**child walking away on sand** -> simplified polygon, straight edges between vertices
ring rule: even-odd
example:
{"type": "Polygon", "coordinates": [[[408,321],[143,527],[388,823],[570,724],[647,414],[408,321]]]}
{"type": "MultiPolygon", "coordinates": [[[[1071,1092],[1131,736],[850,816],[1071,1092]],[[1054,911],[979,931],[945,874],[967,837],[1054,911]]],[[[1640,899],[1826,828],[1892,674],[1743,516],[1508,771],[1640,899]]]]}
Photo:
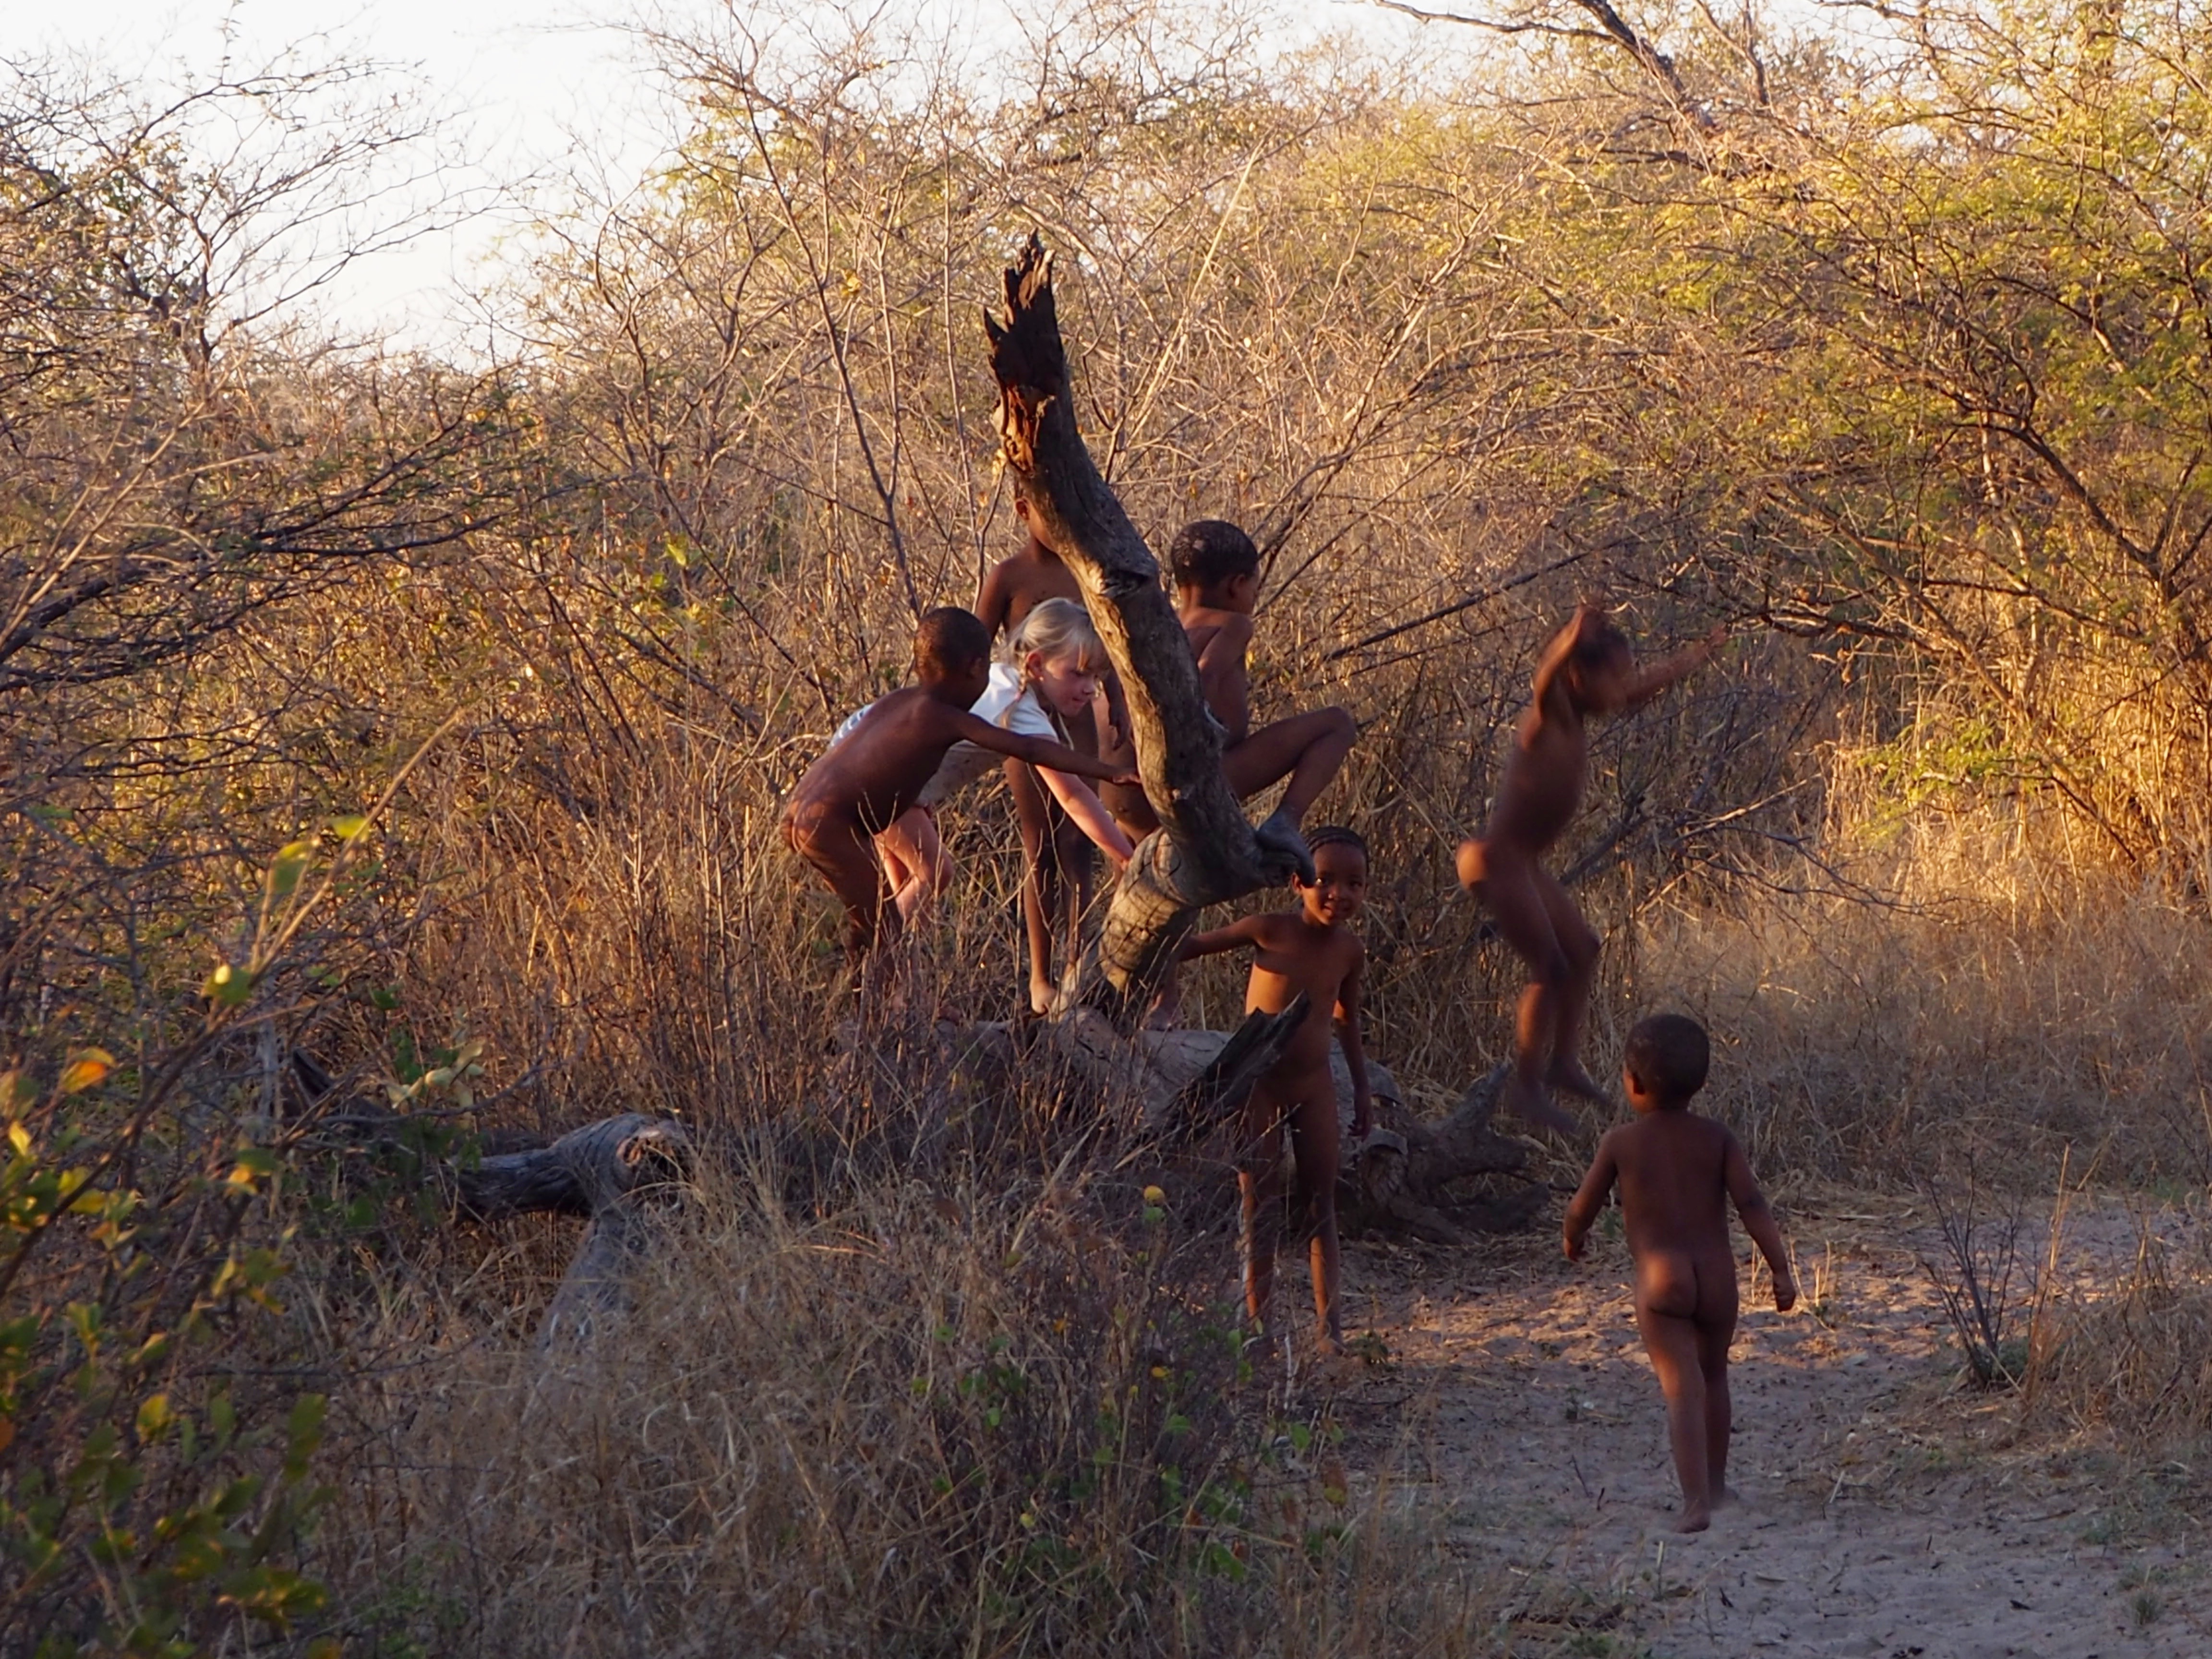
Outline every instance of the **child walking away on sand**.
{"type": "Polygon", "coordinates": [[[1534,676],[1531,705],[1518,724],[1485,835],[1462,843],[1456,854],[1459,878],[1486,906],[1532,976],[1517,1008],[1516,1064],[1504,1101],[1529,1124],[1571,1133],[1575,1121],[1552,1103],[1555,1087],[1601,1104],[1612,1103],[1581,1066],[1577,1051],[1600,940],[1559,882],[1539,862],[1581,804],[1587,773],[1586,717],[1640,708],[1708,660],[1726,636],[1721,626],[1685,651],[1639,670],[1625,637],[1594,605],[1585,604],[1544,649],[1534,676]]]}
{"type": "Polygon", "coordinates": [[[1310,1007],[1281,1058],[1254,1086],[1243,1108],[1239,1165],[1248,1310],[1263,1335],[1272,1340],[1269,1311],[1281,1212],[1281,1136],[1287,1127],[1294,1159],[1296,1197],[1312,1231],[1310,1256],[1321,1344],[1330,1353],[1342,1351],[1335,1199],[1340,1157],[1338,1105],[1329,1061],[1332,1018],[1352,1083],[1354,1141],[1364,1139],[1371,1127],[1372,1103],[1359,1029],[1364,946],[1350,928],[1362,906],[1369,878],[1364,841],[1349,829],[1324,825],[1309,838],[1317,878],[1310,885],[1299,881],[1300,909],[1253,916],[1186,939],[1178,953],[1184,959],[1249,946],[1255,951],[1247,990],[1248,1011],[1279,1012],[1305,993],[1310,1007]]]}
{"type": "MultiPolygon", "coordinates": [[[[898,907],[885,902],[890,892],[872,840],[900,823],[933,784],[957,744],[969,746],[955,767],[973,767],[972,776],[989,769],[991,755],[1006,756],[1083,777],[1109,781],[1127,775],[1120,766],[1076,752],[1043,732],[1013,731],[970,712],[993,687],[988,633],[972,612],[941,606],[922,617],[914,647],[916,684],[892,693],[864,709],[799,781],[786,809],[784,826],[788,842],[823,877],[846,908],[848,966],[857,981],[879,942],[897,936],[902,922],[898,907]]],[[[931,864],[937,837],[930,825],[927,846],[915,848],[916,861],[931,864]]],[[[1006,706],[1024,700],[1018,690],[1006,706]]]]}
{"type": "MultiPolygon", "coordinates": [[[[1203,696],[1224,730],[1223,774],[1241,800],[1287,779],[1278,809],[1255,831],[1264,842],[1297,847],[1304,816],[1337,772],[1357,738],[1357,726],[1347,711],[1332,706],[1251,729],[1247,660],[1261,574],[1258,550],[1244,531],[1223,520],[1201,520],[1184,526],[1170,544],[1169,562],[1179,614],[1196,657],[1203,696]]],[[[1141,792],[1109,791],[1106,798],[1134,839],[1158,827],[1141,792]]]]}
{"type": "Polygon", "coordinates": [[[1733,1500],[1724,1480],[1732,1424],[1727,1358],[1739,1310],[1736,1267],[1723,1205],[1729,1200],[1771,1270],[1777,1310],[1789,1311],[1797,1294],[1781,1233],[1738,1143],[1725,1127],[1688,1109],[1707,1074],[1711,1050],[1704,1028],[1681,1015],[1660,1015],[1643,1020],[1630,1035],[1624,1059],[1624,1087],[1638,1120],[1607,1132],[1565,1218],[1564,1248],[1569,1260],[1579,1260],[1586,1235],[1617,1183],[1635,1273],[1634,1304],[1640,1331],[1666,1401],[1672,1449],[1683,1500],[1678,1530],[1705,1530],[1712,1508],[1733,1500]]]}

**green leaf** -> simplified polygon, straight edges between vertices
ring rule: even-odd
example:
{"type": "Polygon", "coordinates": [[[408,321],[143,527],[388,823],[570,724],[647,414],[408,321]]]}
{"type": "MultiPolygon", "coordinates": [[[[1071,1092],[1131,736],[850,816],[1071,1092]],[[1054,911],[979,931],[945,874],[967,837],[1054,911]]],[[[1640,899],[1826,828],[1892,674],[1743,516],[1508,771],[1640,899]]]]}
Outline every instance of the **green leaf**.
{"type": "Polygon", "coordinates": [[[203,985],[201,994],[221,1007],[233,1008],[242,1005],[252,994],[252,976],[248,970],[224,962],[215,968],[203,985]]]}
{"type": "Polygon", "coordinates": [[[137,1414],[136,1425],[140,1442],[150,1443],[161,1436],[173,1419],[173,1414],[167,1395],[158,1393],[149,1396],[143,1402],[137,1414]]]}
{"type": "Polygon", "coordinates": [[[270,866],[266,879],[268,896],[272,902],[281,902],[290,897],[296,889],[313,852],[313,842],[296,840],[280,849],[270,866]]]}

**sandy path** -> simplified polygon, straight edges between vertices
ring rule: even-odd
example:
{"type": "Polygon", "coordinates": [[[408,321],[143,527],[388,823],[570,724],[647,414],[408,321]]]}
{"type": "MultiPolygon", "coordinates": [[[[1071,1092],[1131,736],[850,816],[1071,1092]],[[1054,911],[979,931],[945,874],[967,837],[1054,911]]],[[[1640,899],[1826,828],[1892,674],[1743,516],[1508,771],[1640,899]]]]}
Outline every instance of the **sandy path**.
{"type": "MultiPolygon", "coordinates": [[[[1559,1259],[1550,1233],[1462,1253],[1354,1244],[1346,1270],[1353,1330],[1372,1324],[1393,1360],[1346,1381],[1340,1412],[1364,1464],[1395,1463],[1411,1502],[1437,1506],[1472,1565],[1499,1573],[1516,1638],[1527,1652],[1697,1656],[1764,1654],[2062,1659],[2212,1654],[2212,1607],[2201,1595],[2198,1527],[2152,1478],[2114,1479],[2110,1460],[2014,1441],[2013,1405],[1954,1387],[1954,1353],[1916,1251],[1936,1249],[1935,1234],[1893,1200],[1830,1201],[1826,1215],[1800,1204],[1786,1214],[1809,1297],[1818,1285],[1825,1319],[1775,1314],[1765,1279],[1750,1283],[1732,1367],[1736,1425],[1731,1480],[1746,1501],[1693,1539],[1670,1531],[1675,1495],[1659,1398],[1633,1328],[1623,1247],[1601,1236],[1581,1268],[1559,1259]]],[[[2077,1213],[2066,1232],[2069,1278],[2125,1270],[2137,1237],[2136,1219],[2112,1206],[2077,1213]]],[[[2168,1214],[2160,1231],[2192,1224],[2168,1214]]]]}

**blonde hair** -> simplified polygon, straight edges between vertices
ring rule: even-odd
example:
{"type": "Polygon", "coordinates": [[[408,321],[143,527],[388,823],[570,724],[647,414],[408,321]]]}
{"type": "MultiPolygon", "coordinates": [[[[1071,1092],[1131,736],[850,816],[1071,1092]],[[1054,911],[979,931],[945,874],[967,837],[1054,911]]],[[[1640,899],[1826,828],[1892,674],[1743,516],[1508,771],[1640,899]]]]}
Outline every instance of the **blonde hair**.
{"type": "Polygon", "coordinates": [[[1050,661],[1074,655],[1079,668],[1091,672],[1103,672],[1109,662],[1102,640],[1084,607],[1074,601],[1057,598],[1042,600],[1029,611],[1010,641],[1011,657],[1026,685],[1028,682],[1027,660],[1035,653],[1050,661]]]}

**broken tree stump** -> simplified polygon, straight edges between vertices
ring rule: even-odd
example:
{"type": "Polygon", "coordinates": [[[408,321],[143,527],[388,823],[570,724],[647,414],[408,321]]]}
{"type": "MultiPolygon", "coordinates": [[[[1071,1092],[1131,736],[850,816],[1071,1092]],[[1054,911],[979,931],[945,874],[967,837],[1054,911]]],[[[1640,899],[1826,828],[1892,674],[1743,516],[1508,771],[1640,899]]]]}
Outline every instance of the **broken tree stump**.
{"type": "Polygon", "coordinates": [[[985,313],[1004,460],[1030,508],[1030,527],[1074,574],[1121,682],[1145,794],[1162,827],[1139,844],[1115,885],[1101,931],[1077,974],[1074,1001],[1097,1008],[1124,1036],[1133,1031],[1200,909],[1312,872],[1310,856],[1295,837],[1258,836],[1220,769],[1221,727],[1206,704],[1188,638],[1161,581],[1158,563],[1096,465],[1078,428],[1070,368],[1057,320],[1051,259],[1033,234],[1004,276],[1003,311],[985,313]]]}

